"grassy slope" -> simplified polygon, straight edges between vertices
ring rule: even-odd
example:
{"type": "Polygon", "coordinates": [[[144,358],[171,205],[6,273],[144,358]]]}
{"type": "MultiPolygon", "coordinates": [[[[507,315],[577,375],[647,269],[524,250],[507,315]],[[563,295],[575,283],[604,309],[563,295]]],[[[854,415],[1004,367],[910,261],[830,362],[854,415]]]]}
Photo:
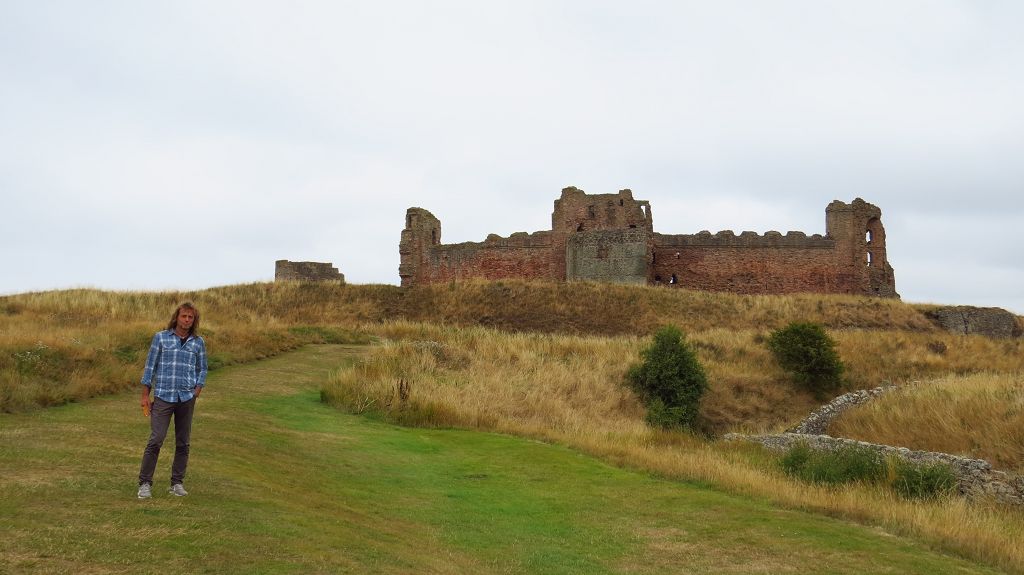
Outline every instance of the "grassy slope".
{"type": "MultiPolygon", "coordinates": [[[[0,414],[0,540],[0,572],[144,573],[148,572],[557,573],[657,573],[680,569],[695,573],[985,573],[991,571],[871,529],[809,514],[774,509],[763,503],[611,467],[561,447],[474,432],[398,428],[340,413],[319,403],[316,387],[327,371],[353,355],[351,348],[315,347],[267,361],[216,372],[196,414],[188,499],[171,498],[158,488],[154,500],[136,501],[133,484],[148,425],[138,413],[135,394],[125,394],[24,414],[0,414]]],[[[157,475],[162,482],[171,456],[166,446],[157,475]]]]}

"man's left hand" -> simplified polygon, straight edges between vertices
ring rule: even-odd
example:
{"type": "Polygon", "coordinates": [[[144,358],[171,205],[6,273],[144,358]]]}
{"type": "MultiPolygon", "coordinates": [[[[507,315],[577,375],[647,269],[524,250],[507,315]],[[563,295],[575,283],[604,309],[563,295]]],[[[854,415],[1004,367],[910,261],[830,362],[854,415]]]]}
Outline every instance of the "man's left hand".
{"type": "Polygon", "coordinates": [[[194,389],[194,396],[198,398],[201,393],[203,388],[201,387],[197,387],[195,388],[194,389]]]}

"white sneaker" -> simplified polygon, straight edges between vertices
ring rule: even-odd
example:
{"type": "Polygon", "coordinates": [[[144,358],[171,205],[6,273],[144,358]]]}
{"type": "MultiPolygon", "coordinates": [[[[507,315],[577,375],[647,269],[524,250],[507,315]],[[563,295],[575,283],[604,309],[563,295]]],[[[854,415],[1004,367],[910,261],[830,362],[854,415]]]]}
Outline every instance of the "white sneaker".
{"type": "Polygon", "coordinates": [[[182,497],[188,495],[187,491],[184,488],[182,484],[173,484],[169,490],[169,494],[170,493],[176,496],[182,497]]]}
{"type": "Polygon", "coordinates": [[[144,483],[139,486],[138,493],[138,499],[142,499],[151,498],[152,494],[151,485],[146,483],[144,483]]]}

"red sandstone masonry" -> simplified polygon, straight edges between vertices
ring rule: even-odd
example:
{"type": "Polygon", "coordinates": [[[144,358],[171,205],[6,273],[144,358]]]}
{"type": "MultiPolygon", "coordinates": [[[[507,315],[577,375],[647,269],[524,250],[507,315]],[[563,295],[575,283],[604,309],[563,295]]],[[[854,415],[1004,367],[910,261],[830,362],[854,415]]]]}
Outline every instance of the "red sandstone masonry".
{"type": "Polygon", "coordinates": [[[826,234],[808,236],[801,232],[755,234],[747,231],[737,236],[732,232],[667,235],[654,232],[650,204],[633,198],[631,190],[622,190],[616,194],[587,194],[575,188],[565,188],[554,204],[551,230],[531,234],[517,233],[506,239],[492,234],[483,242],[441,245],[441,223],[427,209],[409,208],[400,244],[402,286],[409,286],[473,278],[495,279],[518,278],[557,281],[598,278],[604,281],[632,282],[642,278],[645,257],[647,283],[703,290],[753,294],[810,292],[857,294],[896,297],[893,269],[886,260],[885,235],[880,209],[858,198],[849,204],[836,200],[826,208],[826,234]],[[629,258],[641,268],[639,279],[629,258]]]}

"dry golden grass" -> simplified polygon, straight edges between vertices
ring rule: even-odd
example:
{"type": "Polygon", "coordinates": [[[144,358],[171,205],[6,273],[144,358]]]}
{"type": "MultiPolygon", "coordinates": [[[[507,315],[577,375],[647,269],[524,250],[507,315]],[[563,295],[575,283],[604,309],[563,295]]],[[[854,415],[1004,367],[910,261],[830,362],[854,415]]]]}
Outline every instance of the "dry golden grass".
{"type": "Polygon", "coordinates": [[[830,434],[890,445],[950,453],[987,460],[997,468],[1024,473],[1024,374],[1018,373],[984,373],[965,376],[951,375],[890,393],[858,409],[845,413],[831,425],[830,434]]]}
{"type": "MultiPolygon", "coordinates": [[[[322,393],[326,400],[354,411],[380,413],[397,422],[415,425],[467,427],[562,443],[620,465],[644,469],[668,477],[705,482],[727,490],[783,504],[875,524],[896,533],[920,537],[949,549],[1017,572],[1024,571],[1024,551],[1017,543],[1024,534],[1024,516],[1017,510],[1002,510],[956,499],[933,502],[905,501],[877,487],[832,488],[806,485],[785,477],[758,447],[705,441],[688,435],[653,430],[643,421],[643,410],[623,383],[624,372],[646,342],[639,339],[503,333],[481,328],[456,328],[399,322],[380,325],[377,333],[390,339],[353,369],[334,373],[322,393]],[[408,383],[407,396],[400,393],[399,382],[408,383]]],[[[727,410],[737,390],[723,388],[721,373],[734,373],[729,366],[737,360],[733,347],[749,348],[754,337],[714,330],[692,336],[705,361],[712,358],[710,403],[716,394],[727,396],[716,409],[727,410]]],[[[761,400],[791,402],[800,395],[794,392],[764,392],[761,400]]],[[[753,356],[755,362],[763,360],[751,347],[738,356],[753,356]]],[[[702,413],[709,417],[709,404],[705,403],[702,413]]]]}
{"type": "MultiPolygon", "coordinates": [[[[898,301],[844,296],[744,296],[631,286],[513,282],[471,282],[405,290],[396,287],[290,283],[231,286],[193,292],[123,293],[81,289],[0,297],[0,411],[65,402],[135,386],[151,333],[163,327],[177,303],[187,299],[197,303],[214,365],[254,360],[311,341],[336,341],[369,332],[389,339],[355,369],[336,373],[322,395],[355,411],[383,410],[402,423],[477,428],[560,442],[617,463],[681,479],[694,480],[790,506],[873,523],[894,532],[919,536],[937,545],[1016,572],[1024,572],[1021,513],[952,500],[929,503],[908,502],[866,487],[831,489],[797,484],[780,474],[764,453],[749,446],[725,445],[647,428],[641,406],[622,384],[623,375],[656,327],[674,323],[686,332],[709,376],[710,389],[700,409],[708,431],[773,431],[791,425],[817,406],[814,398],[793,388],[765,351],[764,338],[773,329],[795,320],[822,322],[836,340],[853,388],[989,372],[994,379],[1024,372],[1021,341],[954,336],[937,329],[916,307],[898,301]],[[410,384],[405,402],[396,387],[400,380],[410,384]]],[[[964,436],[966,423],[924,433],[964,436]]]]}
{"type": "MultiPolygon", "coordinates": [[[[301,308],[300,286],[279,290],[241,286],[193,292],[107,292],[95,290],[72,290],[23,294],[0,298],[0,413],[57,405],[132,388],[138,383],[152,333],[165,328],[177,304],[188,299],[197,303],[202,313],[200,331],[207,341],[211,370],[224,365],[261,359],[309,342],[324,341],[324,330],[303,330],[304,323],[294,318],[282,319],[264,311],[266,304],[257,294],[275,294],[279,298],[291,297],[301,308]],[[246,300],[253,297],[251,306],[246,300]]],[[[334,341],[345,338],[335,333],[326,335],[334,341]]]]}

